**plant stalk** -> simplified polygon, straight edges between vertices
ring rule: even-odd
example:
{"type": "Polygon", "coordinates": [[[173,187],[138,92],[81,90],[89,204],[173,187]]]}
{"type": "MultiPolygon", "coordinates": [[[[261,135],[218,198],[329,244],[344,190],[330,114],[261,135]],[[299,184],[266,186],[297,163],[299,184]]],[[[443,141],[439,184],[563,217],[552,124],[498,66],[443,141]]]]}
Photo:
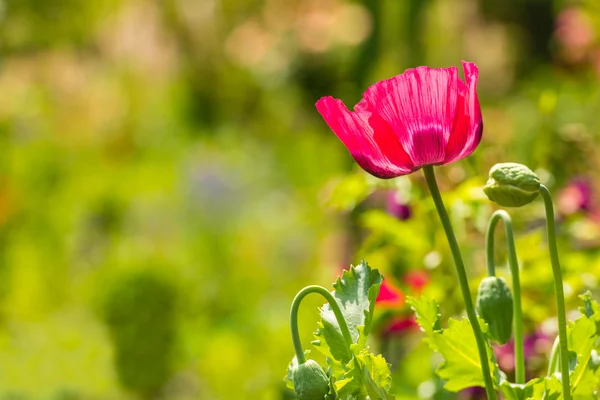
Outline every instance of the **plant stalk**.
{"type": "Polygon", "coordinates": [[[298,313],[301,302],[309,293],[318,293],[326,299],[333,312],[338,323],[345,342],[349,358],[351,358],[352,354],[350,348],[353,342],[347,323],[335,298],[326,288],[316,285],[310,285],[299,291],[293,300],[290,312],[290,324],[293,344],[297,360],[300,365],[306,362],[306,358],[301,344],[298,326],[298,313]]]}
{"type": "Polygon", "coordinates": [[[569,360],[568,353],[567,328],[563,282],[561,269],[559,261],[555,230],[554,210],[551,195],[548,189],[544,185],[540,185],[540,192],[544,201],[546,218],[548,246],[554,278],[558,319],[559,347],[559,354],[561,369],[561,377],[564,400],[571,400],[569,360]]]}
{"type": "Polygon", "coordinates": [[[458,244],[438,187],[432,165],[423,167],[423,169],[429,189],[444,229],[453,258],[457,273],[459,282],[463,297],[468,318],[472,327],[476,341],[479,354],[486,393],[489,400],[496,400],[496,395],[490,370],[485,340],[479,324],[471,296],[466,272],[458,244]]]}
{"type": "Polygon", "coordinates": [[[508,251],[508,261],[511,273],[512,280],[513,296],[513,306],[515,337],[515,383],[520,384],[525,384],[525,366],[523,336],[523,325],[519,268],[514,239],[511,216],[505,211],[500,209],[492,214],[488,226],[486,237],[486,257],[488,276],[495,276],[494,249],[494,238],[495,228],[499,220],[503,220],[506,239],[506,244],[508,251]]]}

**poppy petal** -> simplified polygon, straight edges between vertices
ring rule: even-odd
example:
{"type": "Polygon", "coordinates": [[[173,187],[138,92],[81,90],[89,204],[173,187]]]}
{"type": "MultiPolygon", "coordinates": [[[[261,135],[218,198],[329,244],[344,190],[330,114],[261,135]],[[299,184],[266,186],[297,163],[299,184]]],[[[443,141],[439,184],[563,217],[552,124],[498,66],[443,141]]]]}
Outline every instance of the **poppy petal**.
{"type": "Polygon", "coordinates": [[[414,69],[410,69],[395,77],[375,84],[368,89],[364,95],[369,104],[369,109],[372,113],[377,115],[391,127],[401,144],[417,168],[427,165],[441,164],[446,157],[446,148],[454,125],[457,109],[459,80],[456,67],[438,69],[419,67],[414,69]]]}
{"type": "Polygon", "coordinates": [[[358,164],[369,173],[377,177],[385,179],[407,174],[413,171],[414,167],[410,159],[387,124],[375,118],[373,119],[374,127],[370,125],[371,112],[366,110],[366,103],[362,100],[355,108],[357,112],[350,112],[342,101],[329,96],[320,99],[316,104],[317,109],[331,129],[344,144],[358,164]]]}
{"type": "Polygon", "coordinates": [[[446,151],[446,157],[443,164],[459,160],[471,154],[481,141],[483,126],[482,116],[476,89],[478,77],[478,68],[474,63],[462,61],[466,84],[459,85],[459,98],[457,110],[456,120],[446,151]]]}

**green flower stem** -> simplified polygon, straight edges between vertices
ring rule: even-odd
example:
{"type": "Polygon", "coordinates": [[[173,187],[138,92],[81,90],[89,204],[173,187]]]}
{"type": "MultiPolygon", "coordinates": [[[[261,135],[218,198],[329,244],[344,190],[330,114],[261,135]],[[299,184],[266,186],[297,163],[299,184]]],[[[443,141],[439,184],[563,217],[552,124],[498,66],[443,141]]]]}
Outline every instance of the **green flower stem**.
{"type": "Polygon", "coordinates": [[[547,375],[550,376],[555,372],[559,371],[559,345],[560,341],[558,337],[557,337],[554,342],[551,350],[549,362],[547,375]]]}
{"type": "Polygon", "coordinates": [[[567,332],[567,327],[564,294],[562,275],[558,255],[556,240],[553,202],[549,191],[544,185],[540,185],[540,192],[543,198],[545,207],[548,242],[549,251],[554,278],[558,319],[558,328],[560,347],[561,376],[564,400],[570,400],[571,398],[569,371],[567,332]]]}
{"type": "Polygon", "coordinates": [[[345,341],[349,359],[352,355],[350,348],[353,342],[348,326],[340,308],[336,300],[330,292],[324,287],[315,285],[311,285],[304,288],[298,292],[293,301],[290,313],[290,323],[292,338],[297,360],[299,364],[304,364],[306,360],[300,339],[298,325],[298,313],[301,302],[309,293],[317,293],[323,296],[327,301],[333,312],[341,330],[341,332],[345,341]]]}
{"type": "Polygon", "coordinates": [[[495,276],[494,249],[494,238],[495,228],[499,220],[502,220],[504,224],[508,254],[508,260],[512,278],[513,294],[514,301],[513,305],[515,336],[515,383],[520,384],[525,384],[525,368],[523,338],[523,328],[521,296],[521,291],[519,273],[519,268],[513,234],[512,221],[510,216],[505,210],[498,210],[492,214],[489,223],[486,236],[486,256],[488,275],[495,276]]]}
{"type": "Polygon", "coordinates": [[[473,330],[477,344],[482,371],[487,397],[490,400],[496,400],[496,395],[491,375],[485,341],[484,337],[481,330],[473,304],[469,287],[468,280],[460,251],[446,210],[436,181],[433,166],[425,166],[423,169],[430,192],[434,202],[442,224],[451,250],[458,277],[459,282],[463,297],[468,318],[473,330]]]}

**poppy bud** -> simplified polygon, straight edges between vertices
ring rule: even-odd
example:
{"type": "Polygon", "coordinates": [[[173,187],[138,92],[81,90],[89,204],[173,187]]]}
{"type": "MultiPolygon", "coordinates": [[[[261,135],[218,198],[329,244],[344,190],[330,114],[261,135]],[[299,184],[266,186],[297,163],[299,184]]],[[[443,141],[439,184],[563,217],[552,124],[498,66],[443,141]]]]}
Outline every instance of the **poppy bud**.
{"type": "Polygon", "coordinates": [[[500,344],[506,344],[511,337],[513,314],[513,298],[507,283],[503,278],[493,276],[484,278],[479,286],[476,304],[479,315],[485,320],[489,327],[489,333],[492,339],[500,344]]]}
{"type": "Polygon", "coordinates": [[[538,196],[540,188],[540,181],[536,174],[527,167],[521,164],[513,163],[501,163],[493,166],[490,171],[488,181],[483,189],[488,198],[492,201],[502,206],[509,207],[521,207],[531,202],[538,196]]]}
{"type": "Polygon", "coordinates": [[[305,363],[298,365],[297,369],[293,372],[293,376],[294,390],[299,400],[323,400],[325,396],[329,393],[329,380],[326,374],[317,362],[309,359],[305,363]]]}

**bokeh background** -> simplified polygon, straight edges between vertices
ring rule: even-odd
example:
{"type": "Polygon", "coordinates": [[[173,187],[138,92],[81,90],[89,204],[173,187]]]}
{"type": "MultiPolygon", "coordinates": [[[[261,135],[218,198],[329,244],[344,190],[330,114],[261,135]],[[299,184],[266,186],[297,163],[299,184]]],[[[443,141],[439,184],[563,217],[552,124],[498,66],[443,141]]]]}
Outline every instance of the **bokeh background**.
{"type": "MultiPolygon", "coordinates": [[[[364,258],[386,275],[386,287],[378,305],[377,336],[371,345],[393,363],[398,399],[453,399],[432,372],[439,361],[422,343],[403,296],[424,293],[440,301],[445,316],[461,315],[462,309],[448,250],[420,173],[384,183],[361,172],[313,106],[320,96],[332,95],[354,105],[368,85],[418,65],[446,67],[467,59],[480,65],[479,89],[485,128],[481,145],[471,157],[438,170],[439,180],[467,261],[473,292],[484,273],[483,232],[493,208],[480,189],[495,162],[518,161],[536,170],[555,196],[568,308],[575,310],[578,293],[590,288],[596,294],[600,269],[600,211],[597,194],[600,177],[600,2],[591,0],[1,0],[0,9],[0,399],[289,399],[281,379],[293,354],[287,313],[294,294],[306,284],[329,285],[343,268],[364,258]]],[[[537,203],[514,212],[523,287],[530,374],[544,370],[555,329],[551,271],[544,241],[542,205],[537,203]]],[[[301,315],[303,342],[308,346],[316,326],[318,299],[307,299],[301,315]]],[[[509,376],[512,370],[509,344],[497,350],[500,363],[509,376]]],[[[500,232],[496,248],[501,274],[506,261],[500,232]]],[[[476,391],[460,394],[462,399],[476,398],[476,391]]]]}

